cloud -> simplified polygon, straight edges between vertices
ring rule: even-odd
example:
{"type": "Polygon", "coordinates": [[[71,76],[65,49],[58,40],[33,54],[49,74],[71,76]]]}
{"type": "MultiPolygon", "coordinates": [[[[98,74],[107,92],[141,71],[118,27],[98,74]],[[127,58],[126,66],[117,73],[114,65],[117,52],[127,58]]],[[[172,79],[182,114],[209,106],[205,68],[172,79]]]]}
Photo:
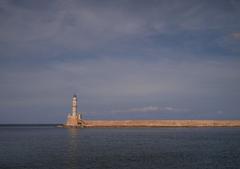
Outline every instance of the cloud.
{"type": "Polygon", "coordinates": [[[122,110],[115,110],[110,112],[113,113],[131,113],[129,114],[134,113],[168,113],[175,112],[173,113],[179,112],[184,113],[182,112],[187,112],[190,110],[186,109],[179,108],[167,106],[166,107],[152,106],[147,106],[145,107],[138,107],[122,110]]]}
{"type": "MultiPolygon", "coordinates": [[[[0,85],[1,91],[1,105],[4,106],[12,104],[17,105],[36,105],[40,102],[44,105],[51,104],[66,103],[68,96],[76,92],[80,96],[81,103],[85,107],[91,103],[95,107],[100,104],[126,104],[125,106],[135,101],[147,105],[154,101],[163,102],[177,100],[184,98],[212,97],[222,97],[227,94],[239,95],[233,91],[237,91],[240,84],[239,71],[239,62],[227,62],[187,61],[183,62],[162,60],[151,62],[147,62],[144,60],[136,60],[109,58],[102,59],[68,62],[57,62],[45,67],[40,67],[22,70],[16,68],[7,71],[2,69],[0,75],[2,80],[0,85]]],[[[171,111],[175,111],[175,107],[166,107],[165,110],[171,111]]],[[[156,106],[150,107],[146,106],[148,110],[155,110],[156,106]]]]}
{"type": "Polygon", "coordinates": [[[132,112],[148,112],[155,111],[159,110],[159,107],[155,106],[150,106],[146,107],[138,108],[133,108],[128,111],[132,112]]]}
{"type": "Polygon", "coordinates": [[[82,111],[91,112],[109,112],[113,110],[149,112],[175,112],[179,115],[182,107],[201,112],[216,112],[220,110],[227,112],[236,112],[239,98],[240,75],[238,34],[240,10],[238,1],[194,1],[184,0],[180,2],[176,0],[170,2],[164,0],[134,1],[83,1],[71,0],[67,2],[63,0],[43,1],[32,0],[16,1],[1,0],[0,5],[0,75],[1,79],[0,88],[0,109],[1,116],[9,114],[13,116],[25,112],[40,111],[38,116],[43,118],[49,114],[45,110],[57,112],[68,111],[69,99],[74,92],[78,94],[82,111]]]}
{"type": "Polygon", "coordinates": [[[181,113],[185,112],[189,112],[190,110],[186,108],[179,108],[167,106],[168,107],[164,107],[164,110],[168,112],[176,112],[174,113],[178,112],[182,112],[181,113]]]}
{"type": "Polygon", "coordinates": [[[149,112],[149,113],[158,111],[161,109],[157,106],[147,106],[145,107],[131,108],[130,109],[122,110],[115,110],[111,112],[113,113],[134,113],[149,112]]]}
{"type": "Polygon", "coordinates": [[[225,113],[221,110],[218,110],[217,113],[218,114],[222,114],[225,113]]]}
{"type": "Polygon", "coordinates": [[[238,16],[240,15],[232,1],[224,4],[235,11],[234,15],[222,8],[221,3],[215,4],[208,1],[188,2],[190,1],[174,1],[170,3],[166,1],[144,1],[136,3],[135,1],[117,2],[114,3],[109,1],[98,3],[97,1],[89,2],[73,0],[69,2],[60,0],[50,2],[46,1],[39,3],[36,1],[32,2],[30,1],[19,3],[15,1],[1,1],[1,16],[0,38],[2,42],[15,45],[15,50],[25,50],[35,48],[36,52],[48,48],[64,48],[70,50],[92,50],[92,48],[101,48],[106,45],[110,45],[116,42],[142,38],[150,38],[155,35],[164,34],[170,34],[181,31],[202,30],[212,29],[221,30],[227,25],[234,27],[238,26],[238,16]]]}
{"type": "Polygon", "coordinates": [[[123,9],[119,9],[115,6],[111,6],[107,8],[103,6],[85,3],[82,1],[72,1],[67,3],[64,1],[56,1],[46,9],[35,10],[34,8],[23,8],[20,3],[18,5],[4,0],[2,7],[3,8],[2,19],[3,23],[0,29],[0,36],[2,41],[13,43],[31,43],[35,44],[42,41],[52,46],[55,45],[70,49],[73,48],[88,49],[104,43],[107,41],[125,36],[127,36],[144,33],[143,32],[145,28],[144,23],[141,19],[133,16],[123,9]]]}

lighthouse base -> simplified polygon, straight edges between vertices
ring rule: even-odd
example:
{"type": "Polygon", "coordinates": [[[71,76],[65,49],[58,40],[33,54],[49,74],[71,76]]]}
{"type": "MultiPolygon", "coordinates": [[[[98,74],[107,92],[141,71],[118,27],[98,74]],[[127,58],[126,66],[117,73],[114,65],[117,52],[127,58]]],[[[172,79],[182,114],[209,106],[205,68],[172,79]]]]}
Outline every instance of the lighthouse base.
{"type": "Polygon", "coordinates": [[[66,124],[65,123],[64,127],[83,127],[83,122],[80,117],[80,115],[76,115],[74,116],[70,114],[69,113],[66,124]]]}

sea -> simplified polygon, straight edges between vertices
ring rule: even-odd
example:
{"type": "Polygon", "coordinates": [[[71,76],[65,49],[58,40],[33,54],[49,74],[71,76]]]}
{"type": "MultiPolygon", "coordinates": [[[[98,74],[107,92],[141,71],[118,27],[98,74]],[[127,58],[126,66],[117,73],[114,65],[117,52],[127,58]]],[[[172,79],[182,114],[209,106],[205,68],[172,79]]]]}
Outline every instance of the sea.
{"type": "Polygon", "coordinates": [[[74,129],[60,128],[55,125],[0,125],[0,169],[240,169],[240,128],[88,128],[74,129]]]}

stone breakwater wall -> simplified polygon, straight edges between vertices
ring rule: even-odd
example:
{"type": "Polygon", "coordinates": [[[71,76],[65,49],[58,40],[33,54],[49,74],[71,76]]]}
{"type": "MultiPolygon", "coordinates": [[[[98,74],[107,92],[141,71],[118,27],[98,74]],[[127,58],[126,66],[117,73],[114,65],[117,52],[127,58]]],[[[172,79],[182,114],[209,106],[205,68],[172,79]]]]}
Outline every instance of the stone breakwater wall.
{"type": "Polygon", "coordinates": [[[84,127],[240,127],[240,120],[84,120],[84,127]]]}

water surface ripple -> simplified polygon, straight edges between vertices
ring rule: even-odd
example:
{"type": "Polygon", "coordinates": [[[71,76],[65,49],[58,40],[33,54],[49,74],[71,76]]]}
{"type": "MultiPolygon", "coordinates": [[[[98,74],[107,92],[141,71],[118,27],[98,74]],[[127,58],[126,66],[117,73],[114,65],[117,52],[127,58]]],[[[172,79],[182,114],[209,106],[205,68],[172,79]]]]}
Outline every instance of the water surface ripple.
{"type": "Polygon", "coordinates": [[[106,128],[72,129],[57,128],[53,126],[28,126],[24,127],[14,126],[2,126],[0,129],[0,168],[3,169],[235,169],[240,168],[240,128],[106,128]]]}

